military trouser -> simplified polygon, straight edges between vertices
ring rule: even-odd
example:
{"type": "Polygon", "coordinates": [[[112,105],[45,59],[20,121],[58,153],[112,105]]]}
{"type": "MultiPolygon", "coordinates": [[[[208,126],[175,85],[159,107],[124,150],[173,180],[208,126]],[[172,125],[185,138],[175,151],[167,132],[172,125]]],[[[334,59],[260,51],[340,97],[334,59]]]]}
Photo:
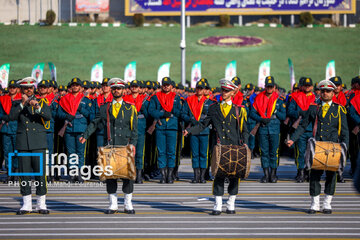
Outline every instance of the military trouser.
{"type": "MultiPolygon", "coordinates": [[[[45,175],[46,171],[45,166],[46,166],[45,159],[46,149],[39,149],[37,150],[19,151],[19,153],[41,153],[43,156],[42,166],[40,166],[40,160],[39,156],[24,156],[18,157],[19,161],[19,173],[39,173],[42,167],[43,172],[43,176],[35,176],[35,180],[34,184],[36,187],[36,195],[41,196],[47,194],[47,184],[45,175]]],[[[22,196],[31,195],[31,185],[32,183],[31,176],[20,176],[20,192],[22,196]]]]}
{"type": "MultiPolygon", "coordinates": [[[[223,178],[215,177],[213,184],[213,195],[216,196],[223,196],[224,194],[224,188],[225,178],[223,178]]],[[[229,195],[236,195],[238,194],[238,190],[240,179],[238,178],[229,178],[229,180],[228,191],[229,195]]]]}
{"type": "Polygon", "coordinates": [[[360,155],[359,153],[360,149],[359,147],[360,143],[360,134],[357,135],[359,136],[354,135],[350,130],[349,139],[349,151],[351,166],[352,173],[354,173],[356,168],[358,156],[360,155]]]}
{"type": "Polygon", "coordinates": [[[144,165],[144,161],[145,145],[145,132],[138,132],[138,138],[136,146],[135,163],[136,169],[140,169],[139,170],[143,169],[144,165]]]}
{"type": "MultiPolygon", "coordinates": [[[[16,139],[16,134],[9,134],[3,133],[2,135],[3,149],[4,153],[5,165],[6,169],[10,169],[8,167],[8,159],[9,153],[13,153],[15,149],[16,139]]],[[[18,159],[15,157],[13,157],[12,160],[12,168],[18,168],[18,159]]]]}
{"type": "MultiPolygon", "coordinates": [[[[310,178],[309,183],[310,181],[310,196],[316,196],[320,195],[321,191],[321,186],[320,182],[322,174],[323,174],[323,170],[315,170],[311,169],[310,174],[310,178]]],[[[329,171],[325,171],[326,175],[326,177],[325,188],[324,193],[328,195],[334,195],[336,186],[337,174],[337,172],[329,171]]]]}
{"type": "Polygon", "coordinates": [[[261,153],[261,162],[262,168],[269,168],[269,167],[273,168],[277,168],[279,163],[279,157],[278,153],[279,149],[279,142],[280,138],[279,134],[259,134],[259,142],[261,153]]]}
{"type": "Polygon", "coordinates": [[[297,168],[298,169],[304,169],[305,165],[305,154],[307,146],[307,140],[313,136],[313,133],[311,132],[306,132],[302,134],[295,144],[295,160],[297,168]]]}
{"type": "MultiPolygon", "coordinates": [[[[117,192],[118,185],[117,180],[118,179],[107,179],[106,181],[106,185],[107,193],[109,194],[113,194],[117,192]]],[[[123,183],[122,188],[123,193],[124,193],[128,194],[133,193],[134,187],[134,181],[132,180],[126,179],[122,179],[123,183]]]]}
{"type": "MultiPolygon", "coordinates": [[[[255,147],[255,136],[253,136],[249,134],[248,142],[248,146],[251,151],[253,151],[253,150],[255,147]]],[[[248,124],[247,127],[249,130],[250,131],[254,128],[256,124],[248,124]]]]}
{"type": "MultiPolygon", "coordinates": [[[[85,146],[86,146],[84,142],[83,144],[79,142],[79,139],[82,135],[82,133],[65,133],[65,142],[68,155],[68,162],[71,158],[71,154],[77,154],[78,156],[78,160],[79,160],[77,165],[79,169],[84,165],[85,146]]],[[[70,166],[73,166],[77,164],[75,164],[70,164],[70,166]]]]}
{"type": "Polygon", "coordinates": [[[209,135],[191,135],[190,138],[190,144],[192,160],[192,167],[195,168],[203,168],[203,169],[207,168],[208,153],[209,139],[209,135]]]}
{"type": "Polygon", "coordinates": [[[54,147],[54,133],[52,132],[48,132],[46,133],[47,141],[48,151],[49,159],[48,157],[49,161],[48,164],[49,168],[50,168],[52,164],[51,159],[52,161],[51,157],[53,153],[54,147]]]}
{"type": "Polygon", "coordinates": [[[175,156],[176,148],[177,134],[177,130],[156,130],[156,142],[158,153],[158,164],[159,168],[166,168],[164,167],[174,168],[175,166],[175,156]]]}

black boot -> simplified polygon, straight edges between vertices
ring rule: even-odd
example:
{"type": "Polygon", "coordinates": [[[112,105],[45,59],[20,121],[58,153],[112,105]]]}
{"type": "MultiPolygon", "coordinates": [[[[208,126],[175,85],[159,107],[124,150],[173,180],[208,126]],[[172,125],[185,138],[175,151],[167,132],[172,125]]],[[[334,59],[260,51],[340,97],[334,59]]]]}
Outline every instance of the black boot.
{"type": "Polygon", "coordinates": [[[195,168],[193,169],[194,173],[194,177],[192,181],[190,182],[193,183],[198,183],[200,178],[200,169],[199,168],[195,168]]]}
{"type": "Polygon", "coordinates": [[[340,183],[345,183],[345,181],[343,175],[338,172],[337,177],[337,182],[340,183]]]}
{"type": "Polygon", "coordinates": [[[271,168],[271,172],[270,181],[272,183],[276,183],[278,179],[276,175],[276,173],[277,169],[275,168],[271,168]]]}
{"type": "Polygon", "coordinates": [[[173,180],[174,178],[177,182],[179,180],[178,171],[178,167],[175,167],[173,171],[173,180]]]}
{"type": "Polygon", "coordinates": [[[162,184],[166,183],[166,168],[161,168],[160,170],[161,176],[160,183],[162,184]]]}
{"type": "Polygon", "coordinates": [[[299,175],[297,179],[297,183],[303,183],[305,180],[305,170],[303,169],[299,169],[299,175]]]}
{"type": "Polygon", "coordinates": [[[136,178],[135,183],[138,184],[142,184],[143,183],[142,174],[142,169],[136,169],[136,178]]]}
{"type": "Polygon", "coordinates": [[[310,176],[310,171],[309,170],[305,170],[304,173],[305,174],[304,178],[306,182],[309,182],[310,176]]]}
{"type": "Polygon", "coordinates": [[[167,177],[167,183],[172,184],[174,183],[173,176],[173,174],[174,168],[168,168],[167,177]]]}
{"type": "Polygon", "coordinates": [[[295,178],[295,179],[297,182],[300,174],[300,169],[297,169],[297,174],[295,178]]]}
{"type": "Polygon", "coordinates": [[[206,183],[205,177],[206,169],[207,168],[201,168],[200,171],[200,178],[199,183],[206,183]]]}
{"type": "Polygon", "coordinates": [[[263,171],[264,171],[264,175],[261,179],[261,183],[268,183],[269,181],[269,168],[264,168],[263,171]]]}

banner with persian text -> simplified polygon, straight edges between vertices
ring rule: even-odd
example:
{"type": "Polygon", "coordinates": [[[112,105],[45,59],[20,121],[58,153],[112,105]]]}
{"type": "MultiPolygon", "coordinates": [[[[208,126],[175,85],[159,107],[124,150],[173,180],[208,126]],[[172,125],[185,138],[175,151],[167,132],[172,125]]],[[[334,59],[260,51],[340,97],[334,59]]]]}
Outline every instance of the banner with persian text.
{"type": "MultiPolygon", "coordinates": [[[[290,14],[299,14],[302,12],[309,11],[314,14],[351,13],[356,13],[356,0],[186,0],[186,15],[218,15],[222,14],[237,15],[267,15],[290,14]]],[[[125,0],[125,15],[130,16],[136,13],[141,13],[146,16],[173,16],[180,15],[181,0],[125,0]]]]}
{"type": "Polygon", "coordinates": [[[109,12],[109,0],[76,0],[76,6],[75,4],[76,13],[105,13],[109,12]]]}

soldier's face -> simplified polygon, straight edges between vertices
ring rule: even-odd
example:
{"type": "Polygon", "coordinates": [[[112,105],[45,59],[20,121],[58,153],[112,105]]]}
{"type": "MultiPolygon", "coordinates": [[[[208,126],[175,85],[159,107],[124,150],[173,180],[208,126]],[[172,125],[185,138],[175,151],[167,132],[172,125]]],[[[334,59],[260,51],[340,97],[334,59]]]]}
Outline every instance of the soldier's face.
{"type": "Polygon", "coordinates": [[[204,95],[204,89],[199,87],[197,88],[196,89],[196,94],[197,96],[201,96],[204,95]]]}
{"type": "Polygon", "coordinates": [[[132,93],[139,93],[140,89],[140,87],[138,86],[131,86],[130,89],[132,93]]]}
{"type": "Polygon", "coordinates": [[[44,95],[48,93],[48,88],[44,87],[39,87],[38,90],[41,95],[44,95]]]}
{"type": "Polygon", "coordinates": [[[117,87],[113,87],[112,89],[111,87],[111,92],[112,94],[115,99],[120,98],[122,97],[124,92],[124,88],[117,87]]]}
{"type": "Polygon", "coordinates": [[[226,101],[230,100],[232,96],[233,98],[234,94],[234,90],[230,90],[222,88],[222,91],[221,92],[223,100],[226,101]]]}
{"type": "Polygon", "coordinates": [[[272,94],[275,90],[275,86],[269,86],[267,87],[266,88],[266,93],[268,94],[272,94]]]}
{"type": "Polygon", "coordinates": [[[321,98],[324,102],[328,102],[332,100],[334,95],[334,91],[325,89],[322,89],[321,92],[321,98]]]}
{"type": "Polygon", "coordinates": [[[9,94],[11,95],[15,95],[17,92],[17,88],[13,87],[9,87],[8,90],[9,90],[9,94]]]}
{"type": "Polygon", "coordinates": [[[163,84],[161,88],[163,92],[167,93],[171,91],[171,89],[172,89],[170,84],[163,84]]]}
{"type": "Polygon", "coordinates": [[[337,88],[333,91],[337,94],[343,90],[342,86],[340,85],[336,85],[337,88]]]}
{"type": "Polygon", "coordinates": [[[103,85],[102,88],[103,93],[106,94],[104,93],[109,93],[111,88],[109,87],[111,86],[103,85]]]}
{"type": "Polygon", "coordinates": [[[22,87],[22,93],[28,96],[29,97],[31,97],[34,93],[34,87],[22,87]]]}
{"type": "Polygon", "coordinates": [[[75,83],[74,82],[71,86],[71,92],[74,93],[78,93],[80,91],[81,87],[79,84],[75,83]]]}
{"type": "Polygon", "coordinates": [[[307,93],[311,92],[313,90],[313,86],[311,85],[305,85],[304,87],[303,85],[304,92],[307,93]]]}

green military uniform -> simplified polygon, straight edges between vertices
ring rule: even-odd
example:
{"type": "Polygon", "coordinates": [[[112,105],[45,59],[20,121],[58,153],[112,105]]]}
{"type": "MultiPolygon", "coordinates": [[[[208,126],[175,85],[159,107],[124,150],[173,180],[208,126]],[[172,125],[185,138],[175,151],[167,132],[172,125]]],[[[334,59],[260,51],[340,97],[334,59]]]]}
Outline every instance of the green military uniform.
{"type": "MultiPolygon", "coordinates": [[[[294,133],[291,137],[292,142],[298,140],[304,132],[309,124],[312,123],[314,127],[313,135],[316,141],[327,141],[345,144],[345,152],[349,144],[349,133],[346,115],[346,111],[344,107],[331,101],[327,102],[320,101],[319,105],[311,105],[298,129],[294,133]]],[[[309,213],[312,214],[319,210],[319,197],[321,190],[320,180],[324,170],[317,170],[311,169],[310,174],[310,195],[312,198],[312,205],[309,213]]],[[[332,197],[335,193],[336,181],[336,172],[330,171],[326,171],[325,193],[324,206],[324,213],[331,213],[331,207],[330,205],[332,197]]],[[[331,81],[324,80],[319,83],[320,89],[329,90],[335,89],[336,87],[331,81]]]]}
{"type": "MultiPolygon", "coordinates": [[[[40,111],[28,105],[24,106],[20,103],[13,106],[8,116],[10,121],[17,120],[18,124],[16,139],[16,150],[20,153],[43,153],[43,176],[36,176],[35,179],[39,184],[36,189],[36,195],[45,195],[47,192],[45,170],[45,154],[47,143],[46,134],[46,130],[44,126],[45,122],[51,119],[51,108],[46,104],[41,105],[40,111]]],[[[40,162],[38,157],[23,156],[19,158],[19,172],[33,172],[35,173],[40,172],[40,162]]],[[[20,191],[23,196],[31,194],[31,176],[21,176],[20,181],[26,183],[21,183],[20,191]]]]}
{"type": "MultiPolygon", "coordinates": [[[[114,146],[122,145],[126,145],[130,144],[136,146],[137,138],[138,134],[137,131],[137,114],[135,106],[127,103],[123,101],[120,108],[117,118],[114,117],[112,113],[112,107],[113,103],[108,103],[100,107],[100,112],[96,115],[95,119],[91,122],[84,133],[84,138],[87,139],[98,129],[105,129],[104,142],[114,146]],[[107,130],[106,126],[107,120],[107,113],[109,110],[110,124],[110,142],[108,142],[107,130]]],[[[108,194],[116,193],[117,189],[117,183],[116,179],[108,179],[106,183],[107,183],[107,190],[108,194]]],[[[124,179],[123,189],[122,189],[124,193],[133,193],[133,180],[124,179]]]]}

